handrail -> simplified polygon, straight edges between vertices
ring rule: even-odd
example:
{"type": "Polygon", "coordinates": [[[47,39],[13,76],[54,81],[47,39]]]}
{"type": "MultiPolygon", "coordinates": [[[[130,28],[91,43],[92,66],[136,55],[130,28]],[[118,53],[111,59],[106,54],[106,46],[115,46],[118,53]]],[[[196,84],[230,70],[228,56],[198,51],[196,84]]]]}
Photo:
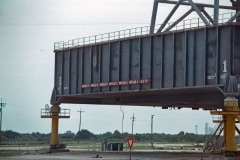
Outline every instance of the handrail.
{"type": "MultiPolygon", "coordinates": [[[[75,39],[68,40],[67,42],[62,41],[56,42],[54,44],[54,50],[63,50],[71,47],[75,47],[98,43],[111,41],[114,40],[132,37],[139,36],[148,35],[150,31],[150,26],[142,26],[144,27],[140,27],[123,30],[96,35],[87,37],[83,37],[75,39]]],[[[188,19],[184,20],[179,23],[173,28],[170,31],[180,30],[197,28],[206,26],[201,20],[200,18],[194,18],[192,19],[188,19]]],[[[229,13],[224,13],[219,15],[219,24],[223,24],[228,22],[228,20],[236,13],[231,12],[229,13]]],[[[158,29],[162,25],[155,25],[154,29],[154,33],[156,33],[158,29]]],[[[170,25],[174,23],[167,23],[166,27],[170,25]]]]}
{"type": "MultiPolygon", "coordinates": [[[[43,108],[45,109],[41,109],[41,116],[44,117],[51,117],[52,116],[51,109],[49,108],[43,108]]],[[[58,116],[62,117],[66,117],[70,116],[70,109],[61,109],[58,115],[58,116]]]]}

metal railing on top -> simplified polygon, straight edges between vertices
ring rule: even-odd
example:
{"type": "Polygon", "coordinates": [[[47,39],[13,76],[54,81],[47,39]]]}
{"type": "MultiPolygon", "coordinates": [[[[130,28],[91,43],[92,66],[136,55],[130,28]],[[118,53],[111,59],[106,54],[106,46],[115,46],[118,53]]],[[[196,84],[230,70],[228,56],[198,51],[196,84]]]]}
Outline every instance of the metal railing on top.
{"type": "MultiPolygon", "coordinates": [[[[69,40],[66,42],[62,41],[56,42],[54,44],[54,50],[63,50],[71,47],[75,47],[98,43],[111,41],[114,40],[138,36],[148,35],[150,31],[151,26],[145,26],[143,27],[133,28],[129,29],[112,32],[102,34],[93,36],[77,38],[78,39],[73,39],[69,40]]],[[[172,31],[184,29],[190,29],[195,28],[204,27],[207,25],[205,25],[200,18],[195,18],[191,19],[187,19],[180,22],[175,26],[168,31],[172,31]]],[[[232,12],[228,13],[220,14],[218,24],[223,24],[229,21],[229,19],[235,15],[235,13],[232,12]]],[[[154,29],[154,33],[156,33],[158,29],[159,29],[161,25],[155,25],[154,29]]],[[[164,29],[163,30],[167,28],[173,24],[174,23],[168,23],[164,29]]],[[[211,24],[210,20],[208,24],[211,24]]]]}
{"type": "MultiPolygon", "coordinates": [[[[43,108],[45,109],[41,109],[41,117],[49,117],[47,118],[52,117],[51,109],[49,108],[43,108]]],[[[70,109],[61,109],[59,114],[57,115],[60,117],[70,117],[70,109]]]]}
{"type": "Polygon", "coordinates": [[[65,49],[70,47],[86,45],[91,44],[103,42],[119,39],[131,37],[136,36],[145,35],[149,34],[150,29],[151,28],[149,26],[134,28],[129,29],[112,32],[102,34],[93,36],[85,37],[69,40],[66,42],[62,41],[54,43],[54,49],[57,50],[65,49]]]}

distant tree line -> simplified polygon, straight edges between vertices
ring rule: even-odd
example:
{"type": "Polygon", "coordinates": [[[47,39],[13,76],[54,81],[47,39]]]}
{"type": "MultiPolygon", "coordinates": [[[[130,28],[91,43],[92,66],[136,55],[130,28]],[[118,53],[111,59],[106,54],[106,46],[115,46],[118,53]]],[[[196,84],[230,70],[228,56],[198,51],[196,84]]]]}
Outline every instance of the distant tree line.
{"type": "MultiPolygon", "coordinates": [[[[108,141],[112,141],[116,142],[121,141],[132,135],[126,132],[122,134],[117,130],[116,129],[113,133],[108,131],[108,132],[101,134],[93,134],[92,132],[83,129],[80,132],[74,133],[71,131],[67,131],[64,133],[59,135],[60,140],[66,142],[81,140],[92,141],[102,141],[103,139],[107,139],[108,141]]],[[[203,143],[209,135],[201,135],[190,133],[186,133],[182,131],[177,134],[153,133],[154,141],[154,142],[171,143],[203,143]]],[[[31,142],[40,142],[45,143],[49,141],[51,137],[51,135],[49,132],[48,134],[36,132],[30,133],[26,133],[22,134],[9,130],[5,131],[2,131],[2,143],[31,142]]],[[[136,142],[150,142],[151,140],[151,133],[147,133],[139,134],[138,133],[134,135],[134,137],[136,142]]]]}

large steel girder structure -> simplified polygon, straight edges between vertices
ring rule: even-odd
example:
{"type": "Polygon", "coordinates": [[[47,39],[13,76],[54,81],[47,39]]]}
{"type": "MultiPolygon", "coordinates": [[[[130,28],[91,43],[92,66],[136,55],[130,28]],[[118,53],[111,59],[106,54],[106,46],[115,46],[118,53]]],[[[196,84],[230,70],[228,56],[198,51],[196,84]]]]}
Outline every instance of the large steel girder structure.
{"type": "MultiPolygon", "coordinates": [[[[165,108],[172,107],[182,108],[183,107],[196,109],[201,108],[208,110],[214,110],[210,114],[218,115],[222,115],[222,122],[224,125],[224,151],[229,152],[237,152],[238,148],[235,140],[235,121],[240,122],[239,96],[240,90],[240,23],[238,18],[240,14],[240,0],[230,0],[233,6],[225,6],[219,5],[219,0],[214,0],[214,5],[208,4],[195,3],[191,0],[181,0],[177,1],[163,0],[155,0],[154,3],[151,23],[150,28],[150,34],[130,36],[111,40],[108,36],[108,41],[96,42],[96,35],[93,43],[86,44],[83,37],[83,45],[71,45],[61,42],[56,45],[63,48],[55,48],[55,70],[54,87],[51,98],[52,110],[47,109],[47,115],[42,115],[42,118],[52,118],[52,128],[51,149],[60,148],[58,137],[58,118],[61,118],[61,114],[59,105],[63,103],[86,104],[129,105],[152,106],[165,108]],[[183,20],[193,11],[195,11],[205,26],[196,25],[196,27],[184,28],[180,30],[174,30],[173,27],[183,20]],[[155,25],[158,6],[158,3],[166,3],[175,5],[163,23],[155,32],[155,25]],[[166,25],[180,5],[187,5],[192,7],[189,10],[170,25],[166,25]],[[218,23],[219,8],[234,10],[237,11],[225,23],[218,23]],[[205,10],[206,6],[214,9],[214,15],[212,18],[205,10]]],[[[68,118],[68,115],[62,118],[68,118]]],[[[74,44],[74,40],[71,41],[74,44]]]]}
{"type": "Polygon", "coordinates": [[[232,90],[238,86],[238,79],[240,71],[240,27],[237,18],[240,13],[239,4],[240,0],[231,0],[233,6],[227,6],[219,5],[219,0],[215,0],[213,4],[209,4],[195,3],[191,0],[181,0],[177,1],[163,0],[154,0],[153,10],[150,31],[151,34],[118,39],[102,42],[93,43],[80,45],[59,49],[55,49],[55,80],[51,103],[57,105],[64,103],[126,105],[159,106],[164,108],[171,107],[180,107],[200,108],[212,110],[223,107],[225,93],[234,91],[238,95],[238,89],[232,90]],[[198,26],[193,28],[178,30],[172,28],[185,18],[194,10],[205,25],[202,27],[198,26]],[[159,29],[154,34],[154,28],[158,7],[158,3],[174,4],[175,5],[159,29]],[[167,28],[165,27],[173,15],[180,5],[188,5],[192,8],[184,14],[167,28]],[[218,24],[218,17],[219,9],[235,10],[237,12],[230,17],[226,23],[218,24]],[[214,8],[214,16],[212,17],[205,10],[206,7],[214,8]],[[234,76],[236,84],[227,80],[230,76],[234,76]]]}
{"type": "Polygon", "coordinates": [[[216,109],[223,107],[224,99],[224,88],[237,88],[239,82],[240,64],[240,27],[238,23],[232,23],[215,26],[210,26],[196,29],[192,29],[147,35],[120,39],[111,41],[68,48],[61,50],[55,50],[55,83],[51,103],[53,104],[68,103],[91,104],[128,105],[156,106],[165,107],[187,107],[191,108],[216,109]],[[227,77],[234,75],[236,84],[231,82],[230,87],[226,83],[227,77]]]}

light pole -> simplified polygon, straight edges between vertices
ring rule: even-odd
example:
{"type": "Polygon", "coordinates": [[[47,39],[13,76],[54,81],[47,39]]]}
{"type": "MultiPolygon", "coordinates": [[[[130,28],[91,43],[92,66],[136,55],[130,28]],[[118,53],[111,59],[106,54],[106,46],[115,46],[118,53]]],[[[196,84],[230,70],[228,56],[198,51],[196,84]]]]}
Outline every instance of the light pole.
{"type": "Polygon", "coordinates": [[[123,137],[123,127],[124,115],[124,110],[123,110],[121,105],[120,109],[122,113],[122,139],[123,137]]]}
{"type": "Polygon", "coordinates": [[[153,148],[153,119],[154,115],[151,115],[151,145],[153,148]]]}
{"type": "Polygon", "coordinates": [[[78,144],[79,142],[80,136],[81,122],[81,113],[85,111],[82,111],[80,107],[80,110],[81,111],[76,111],[80,113],[79,127],[78,136],[78,144]]]}
{"type": "Polygon", "coordinates": [[[2,138],[1,137],[2,133],[1,128],[2,130],[2,117],[3,107],[5,107],[6,103],[3,103],[2,101],[2,97],[1,100],[1,104],[0,102],[1,109],[0,107],[1,116],[0,129],[0,143],[1,145],[2,138]]]}

